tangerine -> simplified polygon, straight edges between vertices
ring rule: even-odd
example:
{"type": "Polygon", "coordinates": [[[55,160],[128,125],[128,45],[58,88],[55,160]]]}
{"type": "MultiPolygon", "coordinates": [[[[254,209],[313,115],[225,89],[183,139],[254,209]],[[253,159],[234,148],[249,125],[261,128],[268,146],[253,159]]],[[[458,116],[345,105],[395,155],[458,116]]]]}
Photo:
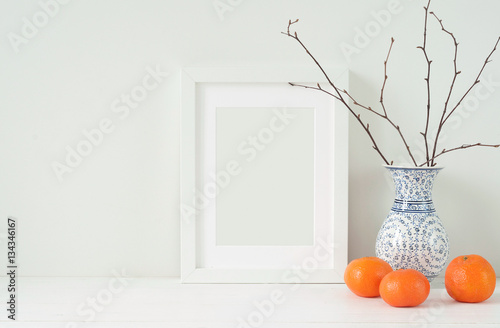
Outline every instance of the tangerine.
{"type": "Polygon", "coordinates": [[[492,295],[495,289],[496,283],[496,275],[494,269],[488,261],[479,255],[467,255],[457,257],[450,262],[445,272],[445,286],[448,293],[452,298],[458,301],[463,302],[475,303],[484,301],[492,295]]]}
{"type": "Polygon", "coordinates": [[[393,271],[390,265],[385,261],[377,257],[363,257],[351,261],[346,268],[344,275],[344,280],[348,288],[355,294],[362,297],[375,297],[379,296],[379,286],[380,282],[385,275],[393,271]]]}
{"type": "Polygon", "coordinates": [[[399,269],[388,274],[383,278],[380,284],[380,294],[383,300],[390,305],[396,307],[411,307],[416,306],[424,302],[427,298],[430,292],[430,284],[427,278],[420,272],[414,269],[399,269]]]}

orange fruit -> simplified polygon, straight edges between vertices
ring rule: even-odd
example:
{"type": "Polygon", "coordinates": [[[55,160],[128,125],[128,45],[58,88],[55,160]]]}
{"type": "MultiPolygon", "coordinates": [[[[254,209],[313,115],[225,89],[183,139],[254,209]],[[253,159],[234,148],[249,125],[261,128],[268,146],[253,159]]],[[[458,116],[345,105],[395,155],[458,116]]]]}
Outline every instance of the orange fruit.
{"type": "Polygon", "coordinates": [[[362,297],[375,297],[379,296],[379,286],[380,282],[385,275],[393,271],[390,265],[383,260],[377,257],[363,257],[351,261],[346,268],[344,275],[344,280],[348,288],[355,294],[362,297]]]}
{"type": "Polygon", "coordinates": [[[479,255],[468,255],[464,256],[460,256],[452,260],[445,271],[445,286],[448,293],[452,298],[458,301],[463,302],[475,303],[484,301],[492,295],[495,289],[496,281],[496,277],[494,269],[488,261],[479,255]]]}
{"type": "Polygon", "coordinates": [[[427,278],[420,272],[414,269],[399,269],[388,274],[383,278],[380,284],[380,294],[383,300],[390,305],[396,307],[411,307],[416,306],[424,302],[427,298],[430,292],[430,284],[427,278]]]}

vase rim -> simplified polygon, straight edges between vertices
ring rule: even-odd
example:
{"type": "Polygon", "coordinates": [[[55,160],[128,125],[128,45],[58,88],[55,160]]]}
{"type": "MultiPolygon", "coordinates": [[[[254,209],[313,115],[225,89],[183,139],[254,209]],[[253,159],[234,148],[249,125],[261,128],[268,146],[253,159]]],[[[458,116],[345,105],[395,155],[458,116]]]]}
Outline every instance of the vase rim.
{"type": "Polygon", "coordinates": [[[395,165],[384,165],[382,166],[388,169],[410,170],[441,170],[445,167],[441,166],[437,166],[429,167],[425,166],[423,167],[409,166],[399,165],[401,166],[395,165]]]}

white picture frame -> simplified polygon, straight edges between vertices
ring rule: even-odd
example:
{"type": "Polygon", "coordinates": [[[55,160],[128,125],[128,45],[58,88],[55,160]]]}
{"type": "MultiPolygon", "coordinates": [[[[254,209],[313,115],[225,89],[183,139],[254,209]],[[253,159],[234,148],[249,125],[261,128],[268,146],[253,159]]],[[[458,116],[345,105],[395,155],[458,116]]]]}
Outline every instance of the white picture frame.
{"type": "MultiPolygon", "coordinates": [[[[313,85],[327,81],[318,71],[293,67],[275,68],[205,68],[184,68],[181,73],[181,230],[181,282],[186,283],[342,283],[344,270],[347,264],[348,188],[348,112],[340,103],[329,96],[313,90],[289,86],[288,81],[313,85]],[[291,107],[314,108],[314,237],[311,244],[286,246],[280,245],[217,245],[214,241],[216,219],[212,205],[203,206],[197,199],[207,165],[206,158],[214,158],[214,131],[208,132],[207,122],[214,120],[216,108],[238,107],[273,108],[286,108],[291,107]],[[230,94],[229,90],[241,92],[237,97],[230,94]],[[319,159],[317,153],[327,157],[319,159]],[[296,276],[297,269],[304,271],[296,276]]],[[[344,89],[348,89],[348,70],[330,69],[328,74],[344,89]]]]}

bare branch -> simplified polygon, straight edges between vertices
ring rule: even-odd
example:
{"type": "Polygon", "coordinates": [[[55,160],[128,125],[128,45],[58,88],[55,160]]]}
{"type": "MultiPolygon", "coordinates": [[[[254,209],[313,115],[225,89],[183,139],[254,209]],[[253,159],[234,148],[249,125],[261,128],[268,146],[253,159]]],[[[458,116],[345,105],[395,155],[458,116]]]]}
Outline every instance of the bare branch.
{"type": "Polygon", "coordinates": [[[485,60],[483,65],[480,70],[474,82],[473,83],[458,102],[444,119],[443,124],[444,124],[457,108],[474,87],[476,84],[481,83],[479,79],[482,74],[484,70],[484,69],[489,62],[491,62],[490,58],[496,50],[500,40],[500,36],[496,42],[492,50],[489,54],[485,60]]]}
{"type": "Polygon", "coordinates": [[[398,132],[412,161],[415,166],[417,166],[417,165],[416,161],[404,136],[401,130],[389,117],[386,110],[384,102],[384,91],[387,79],[388,79],[387,70],[387,65],[394,41],[394,38],[391,38],[391,43],[388,51],[387,56],[384,62],[384,80],[381,88],[380,99],[380,103],[382,107],[384,114],[382,117],[388,121],[398,132]]]}
{"type": "Polygon", "coordinates": [[[361,104],[354,99],[346,90],[342,90],[342,92],[348,96],[351,100],[353,104],[370,112],[380,117],[388,122],[392,127],[396,129],[396,130],[400,136],[404,144],[407,151],[415,166],[417,166],[417,164],[410,150],[410,148],[405,139],[400,127],[393,122],[386,113],[382,114],[374,110],[369,106],[366,106],[361,104]]]}
{"type": "MultiPolygon", "coordinates": [[[[480,78],[485,68],[500,42],[500,36],[496,41],[495,45],[485,60],[477,76],[472,84],[463,95],[453,108],[449,110],[450,100],[453,93],[456,81],[461,72],[457,70],[458,43],[454,35],[444,27],[442,20],[438,18],[436,14],[429,9],[432,0],[428,0],[427,4],[424,8],[425,12],[424,32],[423,45],[416,47],[422,50],[427,64],[427,75],[424,79],[427,86],[427,107],[425,131],[420,133],[424,138],[426,153],[426,161],[419,166],[434,166],[436,158],[453,151],[475,147],[490,147],[499,148],[500,144],[486,144],[480,143],[470,144],[466,144],[450,149],[443,149],[441,152],[437,153],[438,140],[445,124],[450,117],[475,86],[480,83],[480,78]],[[431,155],[429,147],[429,132],[431,105],[431,93],[430,86],[431,68],[432,60],[430,60],[426,49],[427,43],[427,28],[429,15],[433,15],[441,26],[441,29],[450,36],[454,45],[453,70],[454,68],[453,76],[445,102],[443,110],[436,134],[431,155]]],[[[364,105],[360,103],[344,89],[339,89],[336,84],[332,81],[317,59],[313,56],[305,45],[300,39],[296,31],[290,31],[291,26],[299,21],[297,20],[293,21],[289,20],[286,32],[281,32],[298,42],[320,70],[326,79],[329,85],[333,90],[328,91],[318,83],[316,86],[312,86],[292,83],[290,85],[314,90],[322,92],[341,102],[355,118],[365,131],[372,143],[372,147],[387,165],[392,165],[393,161],[388,161],[381,151],[372,134],[370,129],[370,125],[362,118],[360,113],[355,112],[352,106],[357,106],[387,121],[398,133],[405,146],[407,151],[415,166],[417,165],[399,125],[396,125],[390,118],[384,103],[384,92],[388,78],[387,70],[387,66],[394,42],[393,37],[384,63],[384,77],[380,92],[380,101],[382,112],[374,110],[372,107],[364,105]]]]}
{"type": "Polygon", "coordinates": [[[380,102],[385,115],[387,116],[387,114],[383,100],[384,90],[386,83],[386,82],[388,78],[387,73],[387,65],[394,41],[394,38],[391,37],[391,42],[387,55],[386,59],[384,62],[384,80],[381,89],[380,98],[380,102]]]}
{"type": "Polygon", "coordinates": [[[296,19],[296,20],[292,22],[290,19],[289,22],[287,29],[287,33],[289,36],[290,32],[290,26],[293,24],[297,23],[299,20],[300,19],[296,19]]]}
{"type": "Polygon", "coordinates": [[[458,76],[461,72],[457,70],[457,61],[458,47],[458,43],[454,35],[443,26],[442,20],[438,18],[434,12],[430,12],[437,20],[441,26],[442,30],[446,33],[452,38],[454,46],[454,57],[453,62],[454,74],[447,97],[445,101],[443,112],[439,123],[434,142],[431,159],[430,165],[433,166],[434,164],[434,159],[436,154],[438,141],[445,119],[447,112],[448,104],[454,88],[455,82],[458,76]]]}
{"type": "Polygon", "coordinates": [[[341,99],[336,95],[321,88],[319,84],[317,84],[317,87],[309,86],[295,83],[289,82],[288,84],[292,86],[303,87],[303,88],[317,90],[325,93],[335,98],[336,99],[341,101],[341,99]]]}
{"type": "Polygon", "coordinates": [[[386,118],[385,117],[383,114],[379,113],[371,108],[371,107],[363,105],[354,99],[352,95],[347,91],[344,89],[340,91],[345,94],[350,98],[353,103],[353,104],[366,110],[382,118],[386,118]]]}
{"type": "MultiPolygon", "coordinates": [[[[490,59],[497,47],[500,41],[500,36],[496,42],[492,50],[487,57],[484,62],[476,78],[472,84],[469,88],[454,107],[447,113],[446,111],[449,98],[446,100],[445,107],[441,120],[438,127],[438,131],[434,145],[434,149],[432,157],[425,163],[431,163],[431,165],[434,165],[434,159],[443,154],[443,152],[435,156],[439,134],[442,130],[443,126],[470,92],[480,81],[479,79],[488,63],[492,61],[490,59]]],[[[448,32],[453,38],[455,45],[455,58],[454,62],[455,68],[455,72],[454,79],[450,88],[450,95],[456,78],[461,72],[456,70],[456,56],[458,44],[456,40],[452,34],[448,32]]],[[[457,149],[463,149],[461,146],[457,149]]],[[[493,147],[492,145],[488,145],[489,147],[493,147]]],[[[482,144],[479,145],[483,146],[482,144]]]]}
{"type": "MultiPolygon", "coordinates": [[[[477,142],[479,143],[469,144],[464,144],[460,146],[454,148],[448,149],[444,149],[438,154],[431,159],[432,160],[433,160],[442,155],[453,151],[467,149],[467,148],[476,147],[489,147],[496,148],[500,147],[500,144],[484,144],[477,142]]],[[[418,166],[423,166],[429,163],[430,162],[425,162],[418,166]]],[[[434,166],[435,164],[431,165],[434,166]]]]}
{"type": "Polygon", "coordinates": [[[422,50],[427,63],[427,76],[424,80],[426,81],[427,87],[427,109],[426,118],[425,131],[423,134],[426,151],[426,163],[430,163],[430,159],[428,143],[428,134],[430,114],[430,108],[431,98],[430,85],[431,65],[432,61],[429,58],[426,50],[427,36],[427,31],[428,11],[430,6],[431,0],[429,0],[427,6],[423,8],[425,11],[425,15],[423,45],[417,48],[422,50]]]}
{"type": "MultiPolygon", "coordinates": [[[[369,125],[364,123],[361,119],[360,115],[355,113],[355,112],[348,103],[343,97],[339,88],[335,85],[321,65],[304,44],[299,38],[297,33],[295,31],[292,35],[290,31],[290,26],[299,21],[297,20],[293,21],[289,20],[287,31],[282,33],[294,39],[299,43],[316,65],[321,71],[328,82],[329,85],[334,89],[336,94],[335,98],[342,102],[342,103],[356,119],[366,132],[372,143],[374,148],[382,159],[385,164],[389,165],[389,162],[383,154],[378,146],[369,129],[369,125]]],[[[317,88],[317,90],[325,92],[322,88],[317,88]]],[[[310,87],[310,88],[314,89],[314,87],[310,87]]]]}

